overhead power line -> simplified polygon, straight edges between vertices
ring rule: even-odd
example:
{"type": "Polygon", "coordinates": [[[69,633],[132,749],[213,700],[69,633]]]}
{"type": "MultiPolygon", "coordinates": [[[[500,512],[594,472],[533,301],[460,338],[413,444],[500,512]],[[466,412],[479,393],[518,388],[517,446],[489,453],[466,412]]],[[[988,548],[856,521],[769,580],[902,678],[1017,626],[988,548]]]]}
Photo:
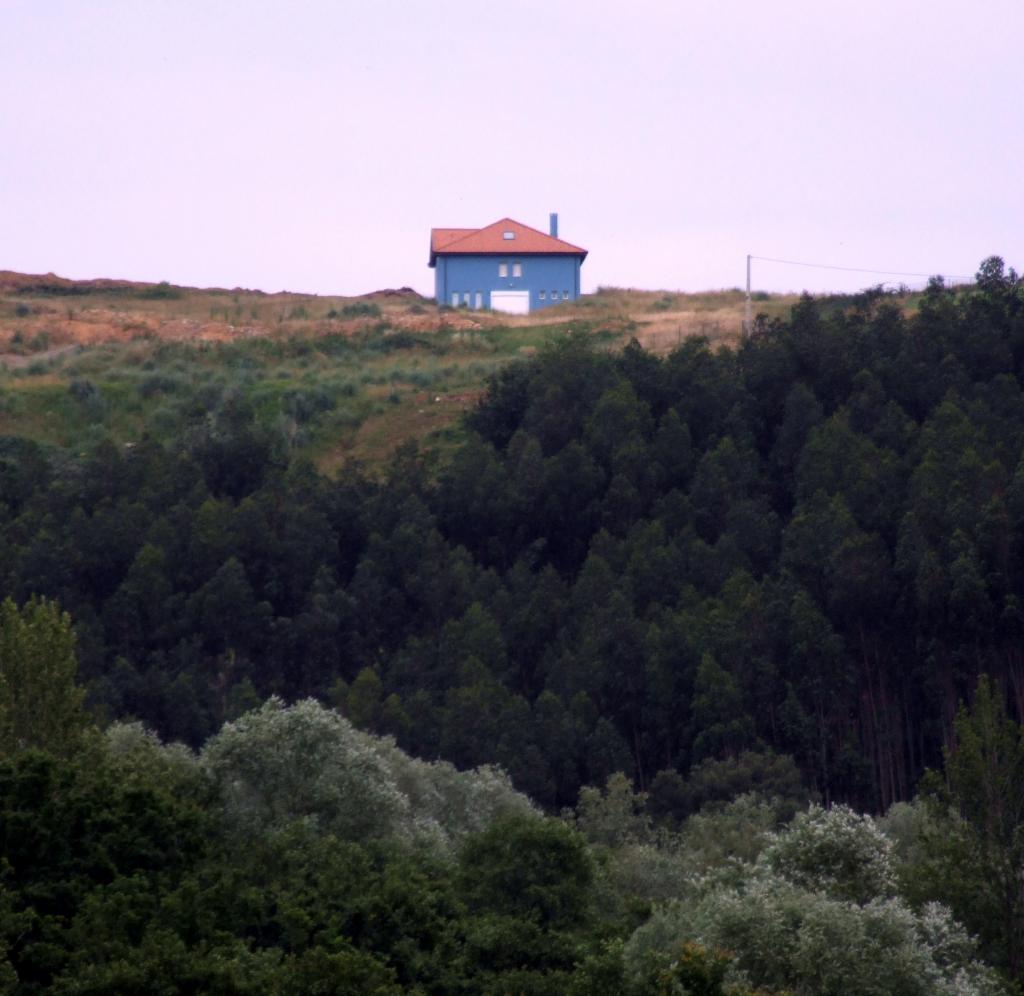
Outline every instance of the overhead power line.
{"type": "Polygon", "coordinates": [[[937,275],[958,279],[973,280],[973,276],[944,273],[937,274],[936,272],[928,273],[861,268],[788,260],[769,257],[752,256],[749,259],[813,268],[880,275],[897,276],[922,277],[926,278],[937,275]]]}
{"type": "Polygon", "coordinates": [[[826,270],[887,276],[927,278],[938,275],[958,280],[972,281],[973,277],[965,275],[928,273],[861,268],[757,256],[748,253],[746,260],[746,296],[743,326],[744,334],[749,334],[752,327],[751,274],[751,264],[752,260],[826,270]]]}

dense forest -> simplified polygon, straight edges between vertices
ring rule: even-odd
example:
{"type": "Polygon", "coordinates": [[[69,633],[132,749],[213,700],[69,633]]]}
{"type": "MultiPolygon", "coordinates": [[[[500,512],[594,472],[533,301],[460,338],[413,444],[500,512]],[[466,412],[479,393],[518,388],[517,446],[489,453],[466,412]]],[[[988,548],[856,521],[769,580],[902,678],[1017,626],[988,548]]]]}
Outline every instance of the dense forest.
{"type": "Polygon", "coordinates": [[[46,451],[20,438],[0,442],[0,589],[20,603],[34,593],[55,599],[74,619],[81,672],[93,703],[112,717],[134,717],[165,737],[198,746],[225,720],[272,694],[333,702],[361,728],[393,735],[405,750],[465,766],[500,762],[520,788],[550,810],[574,803],[580,788],[623,770],[644,790],[707,761],[751,752],[791,755],[810,791],[876,811],[911,795],[925,767],[938,765],[959,702],[984,671],[1004,689],[1018,717],[1024,707],[1024,573],[1019,566],[1024,533],[1024,309],[1015,277],[990,263],[974,293],[956,296],[935,283],[910,320],[875,296],[826,316],[807,298],[786,322],[761,323],[739,349],[714,351],[692,339],[663,360],[632,346],[617,354],[591,350],[583,337],[562,337],[534,360],[505,367],[470,420],[474,434],[436,475],[405,449],[380,481],[352,466],[330,481],[299,460],[286,465],[271,431],[257,423],[241,392],[200,417],[176,448],[143,439],[128,450],[100,440],[89,452],[46,451]]]}
{"type": "Polygon", "coordinates": [[[3,926],[12,992],[630,992],[999,992],[951,912],[979,938],[981,954],[1008,979],[1021,979],[1024,926],[1024,651],[1024,287],[994,256],[966,292],[932,281],[915,314],[904,314],[880,290],[829,302],[802,299],[788,320],[762,319],[735,350],[692,338],[662,359],[634,345],[612,353],[571,332],[497,374],[468,420],[468,438],[442,466],[404,447],[382,474],[352,464],[330,479],[290,453],[241,391],[227,394],[172,446],[147,436],[128,448],[104,439],[75,452],[0,437],[0,574],[7,662],[44,637],[56,658],[69,657],[70,636],[55,607],[69,614],[81,693],[67,689],[60,735],[16,734],[17,697],[0,682],[3,926]],[[26,819],[53,840],[26,855],[10,848],[26,819]],[[813,941],[851,952],[825,967],[813,941]]]}

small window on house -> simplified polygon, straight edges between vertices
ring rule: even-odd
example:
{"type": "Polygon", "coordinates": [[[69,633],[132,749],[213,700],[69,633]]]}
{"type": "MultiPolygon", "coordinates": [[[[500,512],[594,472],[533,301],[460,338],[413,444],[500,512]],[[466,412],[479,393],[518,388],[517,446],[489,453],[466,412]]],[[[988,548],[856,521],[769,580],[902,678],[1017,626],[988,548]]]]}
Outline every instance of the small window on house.
{"type": "Polygon", "coordinates": [[[508,278],[508,262],[500,262],[498,268],[498,272],[499,278],[508,278]]]}
{"type": "Polygon", "coordinates": [[[554,290],[551,293],[551,299],[557,301],[558,297],[558,292],[554,290]]]}
{"type": "Polygon", "coordinates": [[[452,292],[452,306],[457,307],[459,303],[459,294],[456,292],[452,292]]]}
{"type": "Polygon", "coordinates": [[[544,290],[540,290],[539,293],[539,300],[545,300],[546,298],[546,293],[544,290]]]}
{"type": "Polygon", "coordinates": [[[483,306],[483,297],[482,292],[478,290],[475,293],[475,308],[480,310],[483,306]]]}
{"type": "Polygon", "coordinates": [[[563,300],[568,300],[569,298],[569,293],[567,290],[563,290],[562,295],[563,300]]]}
{"type": "Polygon", "coordinates": [[[512,277],[522,277],[522,265],[520,261],[514,261],[512,269],[512,277]]]}
{"type": "Polygon", "coordinates": [[[503,239],[508,240],[515,240],[515,232],[507,230],[503,232],[503,239]]]}

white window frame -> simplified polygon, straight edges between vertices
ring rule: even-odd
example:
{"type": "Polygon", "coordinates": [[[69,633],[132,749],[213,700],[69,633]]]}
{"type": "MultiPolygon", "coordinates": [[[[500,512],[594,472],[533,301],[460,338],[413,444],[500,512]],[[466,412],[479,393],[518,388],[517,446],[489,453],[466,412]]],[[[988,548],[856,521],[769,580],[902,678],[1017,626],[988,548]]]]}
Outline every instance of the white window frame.
{"type": "Polygon", "coordinates": [[[499,278],[508,278],[508,261],[503,261],[498,263],[498,274],[499,278]]]}
{"type": "Polygon", "coordinates": [[[475,309],[482,309],[483,305],[483,293],[479,290],[475,292],[475,309]]]}
{"type": "Polygon", "coordinates": [[[452,299],[451,303],[452,307],[458,307],[459,303],[459,292],[452,292],[452,299]]]}
{"type": "Polygon", "coordinates": [[[517,278],[522,278],[522,265],[521,261],[513,261],[512,268],[512,277],[517,278]]]}
{"type": "Polygon", "coordinates": [[[563,290],[562,295],[562,299],[565,300],[569,300],[569,291],[567,290],[563,290]]]}
{"type": "Polygon", "coordinates": [[[539,296],[539,300],[546,300],[546,291],[542,290],[539,290],[538,294],[539,296]]]}

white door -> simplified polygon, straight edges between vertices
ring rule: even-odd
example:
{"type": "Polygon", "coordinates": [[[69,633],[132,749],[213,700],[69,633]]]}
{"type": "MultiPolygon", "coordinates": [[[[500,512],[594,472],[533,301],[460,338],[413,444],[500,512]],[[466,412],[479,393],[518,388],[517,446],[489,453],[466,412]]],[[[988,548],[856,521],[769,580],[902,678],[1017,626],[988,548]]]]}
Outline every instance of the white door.
{"type": "Polygon", "coordinates": [[[529,314],[529,291],[491,291],[491,310],[514,314],[529,314]]]}

